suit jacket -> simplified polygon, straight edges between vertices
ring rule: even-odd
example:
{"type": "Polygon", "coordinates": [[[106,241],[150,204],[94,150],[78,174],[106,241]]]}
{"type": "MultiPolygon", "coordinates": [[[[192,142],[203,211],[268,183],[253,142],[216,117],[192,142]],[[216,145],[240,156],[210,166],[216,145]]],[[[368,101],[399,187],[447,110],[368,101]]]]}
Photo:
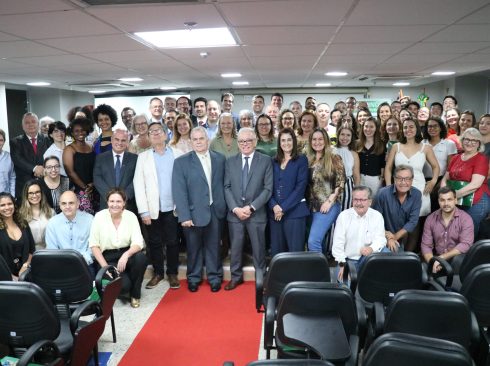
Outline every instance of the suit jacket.
{"type": "MultiPolygon", "coordinates": [[[[196,153],[192,151],[176,159],[174,165],[172,179],[172,191],[179,222],[192,220],[194,225],[200,227],[208,225],[211,220],[211,207],[209,204],[209,189],[207,180],[200,160],[196,153]]],[[[226,204],[224,194],[224,183],[225,157],[217,152],[209,151],[211,162],[211,177],[213,208],[216,215],[219,219],[223,219],[226,214],[226,204]]]]}
{"type": "Polygon", "coordinates": [[[24,184],[30,179],[34,178],[33,170],[36,165],[43,165],[44,160],[43,156],[45,152],[51,144],[49,140],[41,134],[37,134],[37,153],[34,155],[33,145],[25,133],[12,139],[10,143],[10,151],[16,175],[16,193],[17,197],[20,197],[24,184]]]}
{"type": "Polygon", "coordinates": [[[273,160],[273,193],[269,203],[269,214],[274,218],[273,207],[277,204],[282,208],[284,215],[284,219],[305,217],[311,215],[305,197],[306,189],[308,182],[308,162],[306,156],[300,154],[297,159],[289,161],[285,169],[281,169],[279,162],[273,160]]]}
{"type": "MultiPolygon", "coordinates": [[[[94,168],[93,180],[95,187],[101,196],[100,205],[100,210],[107,208],[106,195],[109,190],[116,187],[115,176],[113,150],[97,155],[94,168]]],[[[124,189],[127,196],[127,209],[133,210],[135,209],[133,180],[138,155],[128,152],[124,152],[121,168],[121,176],[120,183],[118,187],[124,189]]]]}
{"type": "Polygon", "coordinates": [[[235,207],[243,207],[251,204],[256,210],[249,219],[252,222],[267,222],[267,203],[271,196],[273,187],[272,161],[270,157],[264,154],[255,151],[253,158],[250,165],[244,200],[242,202],[242,186],[241,182],[242,172],[242,154],[240,153],[226,160],[225,171],[225,197],[228,209],[229,209],[227,217],[228,221],[233,222],[242,222],[232,211],[235,207]]]}

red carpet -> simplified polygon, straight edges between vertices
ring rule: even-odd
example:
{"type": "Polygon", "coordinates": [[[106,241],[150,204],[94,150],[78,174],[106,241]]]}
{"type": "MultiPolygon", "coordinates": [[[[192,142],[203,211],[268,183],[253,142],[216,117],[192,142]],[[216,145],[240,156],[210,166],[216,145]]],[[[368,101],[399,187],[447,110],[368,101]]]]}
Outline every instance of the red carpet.
{"type": "Polygon", "coordinates": [[[258,314],[255,309],[255,288],[253,282],[247,282],[230,292],[222,290],[217,293],[211,293],[209,285],[203,284],[196,293],[189,293],[186,281],[181,281],[181,289],[175,291],[169,290],[157,307],[124,356],[119,364],[123,366],[146,365],[187,366],[220,366],[225,361],[234,361],[236,366],[240,366],[257,359],[259,350],[262,322],[262,314],[258,314]]]}

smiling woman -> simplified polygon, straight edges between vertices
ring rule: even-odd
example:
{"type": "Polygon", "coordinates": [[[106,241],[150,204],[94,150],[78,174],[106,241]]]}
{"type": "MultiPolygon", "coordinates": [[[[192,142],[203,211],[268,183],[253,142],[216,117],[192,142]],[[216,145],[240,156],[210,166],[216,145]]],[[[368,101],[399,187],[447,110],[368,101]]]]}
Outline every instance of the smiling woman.
{"type": "Polygon", "coordinates": [[[98,138],[93,147],[95,154],[97,155],[106,151],[110,151],[112,148],[111,141],[112,133],[112,129],[117,122],[118,116],[116,111],[111,106],[104,104],[100,104],[93,112],[93,116],[98,126],[101,130],[101,134],[98,138]]]}

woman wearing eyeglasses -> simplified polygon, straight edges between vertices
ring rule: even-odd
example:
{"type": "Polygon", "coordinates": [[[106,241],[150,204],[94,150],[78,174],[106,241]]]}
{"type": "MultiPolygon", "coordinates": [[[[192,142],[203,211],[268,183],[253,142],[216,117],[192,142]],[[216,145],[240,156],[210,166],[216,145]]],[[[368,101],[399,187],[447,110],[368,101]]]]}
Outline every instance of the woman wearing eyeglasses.
{"type": "Polygon", "coordinates": [[[46,227],[49,219],[54,215],[54,211],[48,204],[45,197],[38,180],[30,180],[25,185],[23,189],[21,205],[19,209],[20,217],[28,223],[35,243],[36,250],[46,248],[45,235],[46,227]]]}
{"type": "Polygon", "coordinates": [[[258,118],[255,126],[255,130],[257,137],[257,143],[256,150],[267,155],[271,157],[275,157],[277,150],[277,141],[274,136],[274,132],[273,123],[271,117],[265,114],[261,114],[258,118]]]}
{"type": "Polygon", "coordinates": [[[462,204],[462,208],[472,217],[474,226],[474,234],[478,233],[480,223],[488,214],[490,210],[490,190],[486,183],[489,166],[489,160],[483,153],[483,138],[480,132],[474,128],[468,128],[462,135],[462,140],[463,152],[457,155],[452,159],[444,176],[441,182],[441,187],[448,185],[456,189],[456,196],[458,200],[458,204],[462,204]]]}
{"type": "Polygon", "coordinates": [[[43,179],[39,181],[42,190],[50,207],[52,207],[56,213],[60,213],[61,211],[59,204],[59,199],[62,193],[70,189],[69,179],[66,177],[61,175],[61,163],[57,156],[47,156],[45,159],[43,164],[45,175],[43,179]]]}

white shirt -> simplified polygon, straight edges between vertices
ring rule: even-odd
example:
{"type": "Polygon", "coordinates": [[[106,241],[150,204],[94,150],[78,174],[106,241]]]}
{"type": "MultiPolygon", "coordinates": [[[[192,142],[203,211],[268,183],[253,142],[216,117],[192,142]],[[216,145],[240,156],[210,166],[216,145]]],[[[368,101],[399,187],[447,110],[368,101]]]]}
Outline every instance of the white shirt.
{"type": "Polygon", "coordinates": [[[120,159],[120,163],[122,167],[123,158],[124,154],[124,152],[120,153],[115,153],[112,149],[113,156],[114,168],[115,168],[117,161],[117,155],[118,155],[120,159]]]}
{"type": "MultiPolygon", "coordinates": [[[[439,143],[432,147],[436,158],[439,164],[440,170],[439,176],[443,176],[445,173],[447,168],[448,156],[453,155],[457,153],[457,149],[455,144],[453,141],[446,139],[442,139],[439,143]]],[[[424,177],[428,178],[432,178],[432,174],[433,175],[431,166],[426,162],[423,168],[424,177]]],[[[427,140],[423,140],[424,143],[430,145],[430,144],[427,140]]]]}
{"type": "Polygon", "coordinates": [[[197,156],[198,156],[204,171],[208,185],[210,201],[210,205],[211,205],[213,201],[212,197],[211,180],[211,173],[212,175],[211,167],[212,167],[211,163],[211,159],[209,153],[209,151],[207,151],[203,154],[199,153],[196,152],[197,156]]]}
{"type": "Polygon", "coordinates": [[[359,216],[353,207],[340,213],[336,222],[333,240],[332,253],[337,262],[345,262],[347,258],[357,260],[361,257],[360,251],[363,246],[371,246],[373,253],[380,252],[386,245],[385,230],[383,217],[381,213],[371,208],[370,207],[364,216],[359,216]]]}
{"type": "MultiPolygon", "coordinates": [[[[253,159],[254,153],[256,151],[253,152],[249,155],[247,156],[249,157],[248,162],[249,166],[249,170],[250,172],[251,163],[253,159]]],[[[245,155],[242,154],[242,171],[245,165],[245,155]]]]}

